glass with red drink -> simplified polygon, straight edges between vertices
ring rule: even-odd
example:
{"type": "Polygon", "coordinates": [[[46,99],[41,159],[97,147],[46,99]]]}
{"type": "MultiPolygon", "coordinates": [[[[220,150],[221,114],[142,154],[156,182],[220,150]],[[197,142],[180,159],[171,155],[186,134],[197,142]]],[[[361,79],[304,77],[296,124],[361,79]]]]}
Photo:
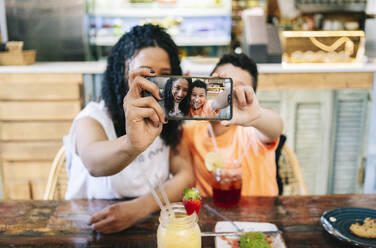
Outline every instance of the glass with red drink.
{"type": "Polygon", "coordinates": [[[212,170],[213,181],[212,184],[213,196],[214,204],[219,207],[225,208],[229,208],[235,206],[240,200],[242,184],[242,180],[241,165],[236,163],[225,163],[223,167],[212,170]]]}

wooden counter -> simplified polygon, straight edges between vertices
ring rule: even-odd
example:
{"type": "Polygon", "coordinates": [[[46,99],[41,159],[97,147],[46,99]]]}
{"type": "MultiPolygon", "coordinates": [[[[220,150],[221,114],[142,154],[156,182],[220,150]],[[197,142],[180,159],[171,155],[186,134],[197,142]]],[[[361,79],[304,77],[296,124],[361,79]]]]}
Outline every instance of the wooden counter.
{"type": "MultiPolygon", "coordinates": [[[[98,247],[157,247],[156,234],[159,223],[158,219],[159,213],[157,212],[148,216],[141,220],[132,227],[122,232],[107,235],[94,232],[87,223],[91,215],[114,202],[106,200],[76,200],[74,201],[0,201],[0,246],[5,247],[98,247]]],[[[228,209],[221,209],[214,206],[211,198],[203,198],[203,204],[207,204],[233,221],[264,222],[274,223],[282,231],[282,235],[288,248],[312,247],[317,248],[346,248],[348,244],[341,242],[327,233],[320,224],[320,217],[325,211],[336,208],[345,207],[358,207],[375,209],[376,203],[376,195],[329,195],[325,196],[298,196],[276,197],[243,197],[238,206],[228,209]]],[[[199,225],[202,232],[213,232],[217,221],[223,221],[203,207],[199,214],[199,225]]],[[[214,237],[202,237],[202,247],[215,247],[214,237]]]]}

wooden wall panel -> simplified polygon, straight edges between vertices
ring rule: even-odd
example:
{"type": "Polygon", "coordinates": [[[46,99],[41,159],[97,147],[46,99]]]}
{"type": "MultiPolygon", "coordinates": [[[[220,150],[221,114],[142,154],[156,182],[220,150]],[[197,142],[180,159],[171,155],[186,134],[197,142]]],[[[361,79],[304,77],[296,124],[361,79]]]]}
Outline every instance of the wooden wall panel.
{"type": "Polygon", "coordinates": [[[80,100],[80,85],[74,84],[58,83],[40,82],[36,83],[22,82],[9,82],[5,83],[0,83],[0,100],[13,100],[11,101],[20,100],[80,100]]]}
{"type": "Polygon", "coordinates": [[[35,161],[52,160],[59,149],[62,145],[62,142],[54,141],[49,142],[3,142],[1,147],[2,149],[2,159],[5,161],[35,161]]]}
{"type": "Polygon", "coordinates": [[[72,121],[62,121],[34,122],[36,121],[29,122],[25,122],[19,121],[17,122],[4,122],[0,123],[1,126],[0,131],[0,140],[7,141],[58,141],[62,139],[62,137],[68,134],[72,121]]]}
{"type": "Polygon", "coordinates": [[[83,103],[82,94],[83,74],[0,74],[0,160],[4,197],[8,199],[42,199],[51,165],[57,151],[62,145],[62,137],[68,133],[73,119],[80,111],[83,103]]]}
{"type": "Polygon", "coordinates": [[[4,191],[4,195],[6,199],[16,199],[14,200],[21,199],[31,199],[31,186],[29,181],[21,180],[6,180],[6,181],[3,185],[4,191]]]}
{"type": "Polygon", "coordinates": [[[24,162],[20,162],[4,161],[3,164],[3,173],[7,176],[7,180],[25,180],[25,181],[41,179],[46,180],[48,179],[49,171],[52,163],[52,159],[51,161],[42,161],[24,162]]]}
{"type": "Polygon", "coordinates": [[[0,74],[0,84],[3,83],[10,83],[8,82],[16,83],[20,82],[21,83],[28,83],[32,84],[37,83],[54,83],[75,84],[82,84],[83,80],[83,78],[82,74],[53,74],[55,73],[47,74],[26,74],[19,73],[15,74],[0,74]]]}
{"type": "Polygon", "coordinates": [[[45,101],[47,102],[0,102],[0,120],[15,121],[28,121],[43,120],[47,121],[56,120],[72,120],[75,116],[80,110],[81,106],[80,102],[75,101],[73,102],[51,102],[45,101]]]}

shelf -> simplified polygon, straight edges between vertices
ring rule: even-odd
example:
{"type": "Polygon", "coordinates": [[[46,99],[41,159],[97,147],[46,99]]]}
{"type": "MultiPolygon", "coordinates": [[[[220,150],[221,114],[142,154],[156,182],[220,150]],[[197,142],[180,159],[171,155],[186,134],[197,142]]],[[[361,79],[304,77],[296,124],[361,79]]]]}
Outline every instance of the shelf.
{"type": "Polygon", "coordinates": [[[137,7],[131,7],[127,8],[107,9],[100,8],[88,13],[89,15],[96,16],[122,17],[146,17],[150,18],[157,17],[176,16],[180,17],[193,16],[231,16],[231,8],[220,7],[206,8],[192,8],[170,7],[151,7],[147,8],[141,7],[135,8],[137,7]]]}
{"type": "Polygon", "coordinates": [[[173,38],[175,42],[178,46],[225,46],[229,45],[231,41],[231,37],[209,37],[211,38],[204,37],[188,38],[180,37],[176,37],[174,38],[173,38]]]}
{"type": "Polygon", "coordinates": [[[116,42],[121,38],[119,37],[92,37],[94,38],[90,38],[90,44],[98,46],[112,46],[116,44],[116,42]]]}
{"type": "MultiPolygon", "coordinates": [[[[177,46],[225,46],[229,45],[231,41],[231,37],[213,37],[209,38],[205,37],[198,37],[194,38],[184,37],[176,37],[174,38],[173,38],[177,46]]],[[[95,38],[91,38],[89,42],[93,45],[100,46],[114,46],[120,37],[97,37],[95,38]]]]}
{"type": "Polygon", "coordinates": [[[323,13],[336,12],[342,12],[357,13],[361,13],[365,11],[366,3],[356,3],[336,4],[318,4],[310,3],[312,4],[307,3],[301,4],[297,3],[296,6],[302,13],[314,13],[319,12],[323,13]]]}

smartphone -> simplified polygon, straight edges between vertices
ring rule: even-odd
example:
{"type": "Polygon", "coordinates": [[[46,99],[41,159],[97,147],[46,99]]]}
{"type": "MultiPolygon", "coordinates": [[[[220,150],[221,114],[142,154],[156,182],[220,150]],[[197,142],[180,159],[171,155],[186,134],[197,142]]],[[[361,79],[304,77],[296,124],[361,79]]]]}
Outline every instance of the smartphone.
{"type": "MultiPolygon", "coordinates": [[[[233,106],[232,108],[232,93],[233,83],[231,78],[196,77],[178,76],[170,76],[165,76],[147,77],[145,78],[157,85],[163,98],[159,103],[164,110],[168,119],[175,120],[230,120],[232,117],[233,106]]],[[[148,92],[144,95],[151,95],[148,92]]]]}

